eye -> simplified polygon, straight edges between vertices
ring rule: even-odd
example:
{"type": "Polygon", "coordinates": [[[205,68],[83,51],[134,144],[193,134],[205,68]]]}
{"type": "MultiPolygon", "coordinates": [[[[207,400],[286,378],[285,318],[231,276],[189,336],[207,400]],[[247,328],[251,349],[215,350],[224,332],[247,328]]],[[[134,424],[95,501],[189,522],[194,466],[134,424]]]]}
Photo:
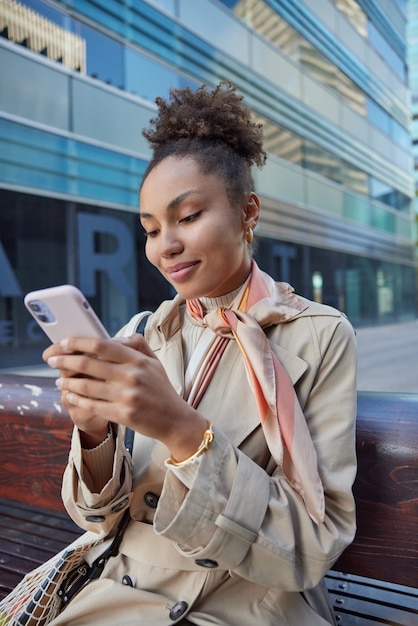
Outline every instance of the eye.
{"type": "Polygon", "coordinates": [[[154,230],[152,231],[148,231],[150,232],[144,231],[143,234],[147,239],[150,238],[155,238],[158,234],[159,231],[158,230],[154,230]]]}
{"type": "Polygon", "coordinates": [[[197,211],[199,212],[196,212],[186,216],[180,220],[183,223],[189,223],[194,221],[200,216],[201,212],[202,211],[197,211]]]}

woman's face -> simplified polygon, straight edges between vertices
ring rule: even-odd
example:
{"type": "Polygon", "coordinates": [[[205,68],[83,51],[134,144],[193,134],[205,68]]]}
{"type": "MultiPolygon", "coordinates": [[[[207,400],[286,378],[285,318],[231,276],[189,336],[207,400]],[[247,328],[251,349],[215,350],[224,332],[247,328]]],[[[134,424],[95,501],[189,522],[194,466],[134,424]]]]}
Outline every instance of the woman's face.
{"type": "Polygon", "coordinates": [[[203,174],[197,162],[191,158],[168,157],[159,163],[149,174],[143,184],[140,196],[140,218],[147,237],[146,254],[149,260],[185,299],[221,296],[239,287],[249,275],[251,260],[245,237],[249,227],[254,228],[257,222],[259,207],[258,198],[253,194],[244,202],[242,207],[232,207],[222,179],[213,174],[203,174]]]}

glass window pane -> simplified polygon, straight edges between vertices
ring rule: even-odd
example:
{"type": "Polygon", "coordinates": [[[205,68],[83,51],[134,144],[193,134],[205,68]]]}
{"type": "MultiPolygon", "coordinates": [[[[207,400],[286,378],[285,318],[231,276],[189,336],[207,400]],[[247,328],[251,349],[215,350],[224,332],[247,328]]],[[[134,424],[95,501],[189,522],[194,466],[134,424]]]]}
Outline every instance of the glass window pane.
{"type": "Polygon", "coordinates": [[[344,161],[343,161],[342,165],[343,171],[343,184],[348,187],[360,193],[367,195],[369,194],[369,184],[368,177],[367,173],[344,161]]]}
{"type": "Polygon", "coordinates": [[[10,40],[20,44],[33,51],[65,65],[71,69],[85,73],[85,41],[78,35],[71,32],[71,19],[58,10],[39,0],[29,0],[24,3],[11,3],[7,12],[3,17],[4,24],[3,35],[10,40]]]}
{"type": "Polygon", "coordinates": [[[384,182],[373,177],[370,177],[370,196],[374,199],[393,207],[396,208],[393,202],[393,189],[384,182]]]}
{"type": "Polygon", "coordinates": [[[374,101],[368,97],[367,103],[368,117],[372,123],[386,134],[390,136],[391,126],[391,118],[387,112],[374,101]]]}
{"type": "Polygon", "coordinates": [[[49,343],[23,305],[23,295],[32,289],[63,283],[67,274],[66,223],[66,212],[61,210],[61,202],[51,198],[34,196],[2,190],[0,196],[2,209],[0,216],[0,249],[2,264],[0,278],[2,298],[0,298],[0,367],[14,367],[22,362],[31,363],[41,363],[41,352],[49,343]],[[19,359],[15,348],[19,348],[19,359]]]}
{"type": "Polygon", "coordinates": [[[368,37],[370,42],[382,58],[403,81],[406,79],[406,68],[405,64],[370,20],[368,22],[368,37]]]}
{"type": "Polygon", "coordinates": [[[51,198],[0,190],[0,294],[0,369],[29,365],[42,365],[41,352],[49,345],[49,341],[23,305],[23,296],[30,290],[67,283],[75,284],[82,289],[110,333],[114,333],[139,310],[154,310],[162,300],[172,297],[170,286],[145,258],[143,238],[137,214],[75,203],[51,198]]]}
{"type": "Polygon", "coordinates": [[[288,161],[301,166],[303,161],[302,142],[301,137],[261,116],[254,114],[254,121],[263,125],[263,144],[266,151],[288,161]]]}
{"type": "Polygon", "coordinates": [[[127,91],[140,96],[153,102],[157,96],[163,97],[168,96],[168,87],[181,88],[188,86],[194,89],[198,86],[198,82],[184,76],[164,65],[142,54],[136,52],[130,48],[125,48],[126,74],[126,83],[125,87],[127,91]]]}
{"type": "Polygon", "coordinates": [[[340,183],[342,182],[342,163],[338,157],[318,146],[304,139],[304,166],[307,170],[313,171],[334,181],[340,183]]]}
{"type": "Polygon", "coordinates": [[[86,43],[86,70],[88,75],[92,77],[122,89],[124,87],[123,68],[123,48],[121,44],[110,38],[103,35],[97,31],[74,20],[73,26],[74,30],[86,43]]]}
{"type": "Polygon", "coordinates": [[[358,0],[334,0],[334,3],[338,10],[339,10],[344,14],[360,35],[367,37],[367,17],[357,1],[358,0]]]}

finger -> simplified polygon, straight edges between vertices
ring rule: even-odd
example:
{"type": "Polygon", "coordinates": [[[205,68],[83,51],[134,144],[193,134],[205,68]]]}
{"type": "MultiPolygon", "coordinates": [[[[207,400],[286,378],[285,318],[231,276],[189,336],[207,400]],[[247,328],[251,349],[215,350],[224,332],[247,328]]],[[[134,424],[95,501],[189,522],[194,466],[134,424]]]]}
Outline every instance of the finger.
{"type": "Polygon", "coordinates": [[[122,408],[115,414],[115,408],[113,403],[98,399],[82,396],[70,391],[63,391],[63,403],[70,409],[76,409],[81,415],[98,416],[102,419],[107,421],[126,425],[131,418],[122,408]]]}
{"type": "Polygon", "coordinates": [[[67,379],[75,379],[80,376],[84,378],[97,378],[103,380],[111,379],[114,374],[114,369],[113,364],[88,354],[61,354],[63,355],[51,356],[47,361],[49,366],[60,370],[61,377],[67,379]]]}
{"type": "Polygon", "coordinates": [[[52,355],[76,353],[86,353],[111,362],[124,362],[133,354],[125,351],[129,347],[141,351],[146,351],[147,354],[153,354],[148,347],[142,335],[134,335],[127,338],[101,339],[78,337],[71,337],[60,342],[61,350],[57,349],[52,355]]]}
{"type": "Polygon", "coordinates": [[[46,363],[50,357],[60,354],[65,354],[65,351],[60,343],[54,343],[44,350],[42,354],[42,358],[46,363]]]}
{"type": "Polygon", "coordinates": [[[80,378],[72,377],[68,378],[60,377],[55,382],[56,386],[63,392],[72,393],[86,397],[108,401],[112,399],[112,385],[104,381],[88,378],[80,378]]]}
{"type": "Polygon", "coordinates": [[[155,357],[155,355],[142,335],[137,333],[128,337],[116,337],[111,340],[115,343],[118,343],[142,353],[147,356],[155,357]]]}
{"type": "Polygon", "coordinates": [[[136,337],[128,338],[124,341],[108,340],[100,340],[81,338],[71,338],[65,342],[64,347],[65,352],[51,355],[48,359],[48,364],[52,367],[73,372],[78,372],[88,376],[104,379],[112,379],[116,374],[116,369],[111,367],[112,364],[141,364],[142,357],[157,359],[140,335],[136,337]]]}

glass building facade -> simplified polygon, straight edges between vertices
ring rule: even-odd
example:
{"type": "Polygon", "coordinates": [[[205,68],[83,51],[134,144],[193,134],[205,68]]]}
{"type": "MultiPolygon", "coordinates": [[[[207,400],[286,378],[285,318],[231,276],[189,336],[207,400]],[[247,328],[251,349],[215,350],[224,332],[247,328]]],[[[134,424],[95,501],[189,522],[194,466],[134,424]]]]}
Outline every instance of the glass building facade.
{"type": "MultiPolygon", "coordinates": [[[[413,155],[414,167],[415,191],[415,208],[417,224],[418,224],[418,0],[408,0],[408,20],[407,25],[408,57],[409,81],[411,95],[412,129],[413,155]]],[[[418,260],[418,237],[417,239],[417,262],[418,260]]],[[[418,270],[417,272],[417,290],[418,288],[418,270]]]]}
{"type": "Polygon", "coordinates": [[[151,153],[140,132],[155,112],[154,97],[167,95],[170,87],[213,85],[227,78],[236,86],[263,125],[268,161],[263,169],[255,172],[256,188],[262,200],[261,220],[257,229],[257,262],[277,279],[290,282],[301,295],[341,308],[356,326],[415,319],[415,231],[406,38],[406,0],[96,0],[28,1],[0,0],[0,12],[0,369],[39,364],[41,351],[48,343],[22,306],[26,291],[67,282],[80,286],[112,334],[138,309],[153,309],[173,292],[145,260],[138,218],[138,186],[151,153]]]}

